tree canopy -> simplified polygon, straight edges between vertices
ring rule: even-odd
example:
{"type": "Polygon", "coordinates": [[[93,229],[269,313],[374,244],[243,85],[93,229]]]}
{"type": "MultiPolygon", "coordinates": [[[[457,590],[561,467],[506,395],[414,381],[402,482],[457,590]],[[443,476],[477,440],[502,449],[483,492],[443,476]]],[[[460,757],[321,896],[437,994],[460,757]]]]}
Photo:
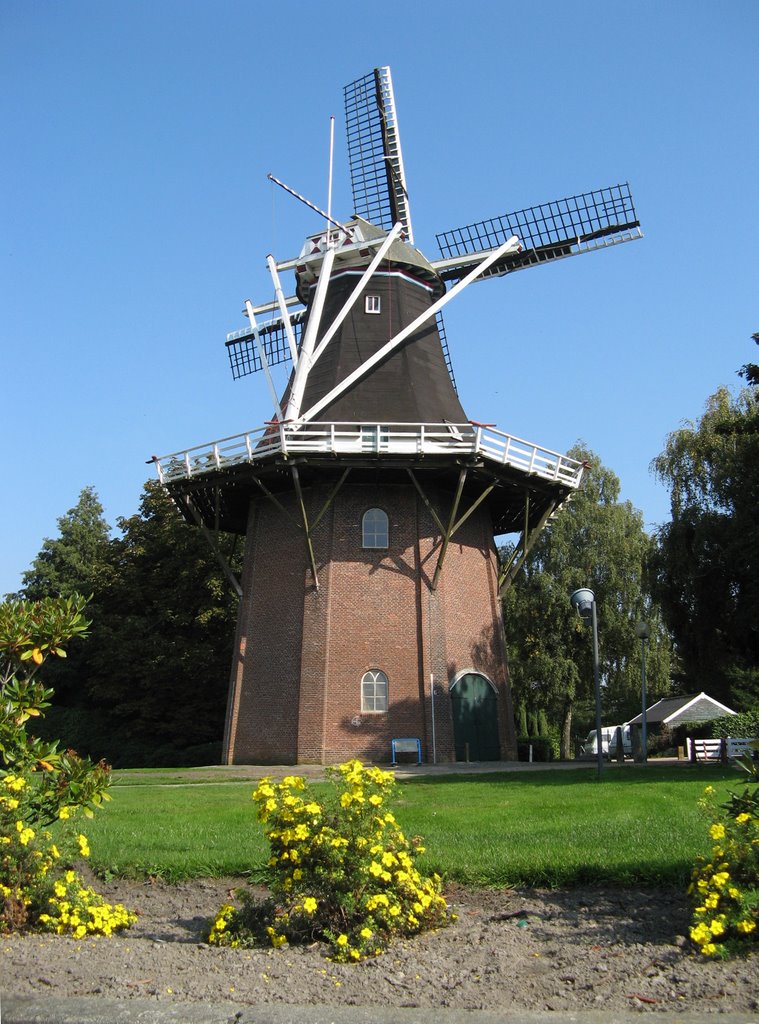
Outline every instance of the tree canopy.
{"type": "MultiPolygon", "coordinates": [[[[197,528],[186,523],[157,481],[146,483],[137,515],[117,520],[118,534],[111,539],[94,489],[85,488],[76,506],[59,520],[60,537],[47,540],[24,579],[24,597],[34,598],[78,592],[93,594],[87,611],[92,621],[89,644],[72,646],[67,661],[50,666],[48,677],[58,696],[47,726],[80,751],[109,760],[113,765],[209,762],[219,759],[237,604],[208,543],[197,528]]],[[[235,562],[235,537],[219,537],[224,553],[235,562]]]]}
{"type": "Polygon", "coordinates": [[[748,363],[740,372],[750,384],[736,393],[722,386],[707,401],[705,411],[697,422],[688,422],[668,436],[664,450],[653,462],[654,473],[671,489],[671,521],[659,528],[653,568],[653,587],[674,637],[687,690],[702,690],[739,711],[759,702],[759,367],[748,363]]]}
{"type": "Polygon", "coordinates": [[[570,606],[569,594],[581,586],[594,590],[598,610],[599,642],[603,693],[602,700],[604,723],[615,724],[640,711],[641,662],[640,642],[635,633],[636,621],[645,620],[652,630],[647,653],[648,690],[652,695],[666,692],[669,679],[669,640],[646,589],[646,563],[652,543],[643,528],[642,515],[628,502],[619,502],[620,485],[617,476],[580,442],[568,454],[589,464],[582,487],[536,542],[516,580],[504,598],[504,618],[515,699],[533,713],[542,708],[562,733],[562,753],[570,754],[573,713],[580,709],[588,722],[593,690],[592,648],[588,629],[570,606]]]}
{"type": "Polygon", "coordinates": [[[98,577],[107,559],[110,529],[103,515],[103,508],[93,487],[86,487],[81,491],[76,505],[57,520],[59,536],[53,539],[45,538],[41,549],[22,579],[22,593],[27,600],[34,601],[53,596],[67,597],[74,593],[91,593],[98,585],[98,577]]]}

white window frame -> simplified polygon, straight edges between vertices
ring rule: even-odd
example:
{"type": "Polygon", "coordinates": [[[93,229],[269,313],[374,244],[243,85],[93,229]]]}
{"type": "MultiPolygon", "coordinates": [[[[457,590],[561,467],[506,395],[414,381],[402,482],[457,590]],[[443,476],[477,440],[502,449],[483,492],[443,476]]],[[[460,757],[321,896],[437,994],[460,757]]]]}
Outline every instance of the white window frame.
{"type": "Polygon", "coordinates": [[[368,714],[383,714],[388,712],[389,704],[389,681],[386,673],[379,669],[372,669],[364,673],[361,680],[361,712],[368,714]]]}
{"type": "Polygon", "coordinates": [[[362,517],[361,523],[362,543],[362,548],[370,550],[386,550],[389,546],[389,519],[384,509],[373,507],[366,510],[362,517]],[[368,518],[371,514],[373,520],[379,518],[376,514],[381,516],[380,522],[384,523],[384,533],[368,518]],[[384,543],[381,542],[384,535],[384,543]]]}
{"type": "Polygon", "coordinates": [[[367,294],[365,297],[365,313],[370,314],[381,314],[381,295],[367,294]]]}

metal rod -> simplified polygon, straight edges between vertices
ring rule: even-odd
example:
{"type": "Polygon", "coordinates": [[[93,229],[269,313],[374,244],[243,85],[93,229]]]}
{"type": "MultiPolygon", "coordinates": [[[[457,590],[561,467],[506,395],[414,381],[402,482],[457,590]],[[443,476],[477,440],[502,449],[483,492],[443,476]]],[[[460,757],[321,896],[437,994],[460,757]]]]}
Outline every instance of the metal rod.
{"type": "Polygon", "coordinates": [[[277,299],[290,350],[293,366],[297,368],[298,360],[298,353],[295,339],[289,314],[287,310],[286,299],[282,289],[276,264],[273,255],[270,253],[267,257],[267,262],[274,286],[277,299]]]}
{"type": "Polygon", "coordinates": [[[291,195],[318,214],[326,219],[328,222],[344,232],[347,237],[352,240],[349,229],[341,223],[335,220],[326,212],[322,210],[316,205],[275,177],[272,173],[268,173],[267,178],[282,188],[291,195]]]}
{"type": "Polygon", "coordinates": [[[647,764],[647,705],[646,682],[646,659],[645,652],[646,638],[641,636],[642,676],[642,728],[641,733],[642,755],[642,764],[647,764]]]}
{"type": "Polygon", "coordinates": [[[601,701],[599,651],[598,646],[597,607],[595,596],[592,602],[593,661],[594,680],[595,714],[597,750],[597,767],[599,778],[602,774],[603,765],[601,701]]]}
{"type": "Polygon", "coordinates": [[[329,156],[328,185],[328,193],[327,216],[328,221],[331,220],[332,203],[333,170],[334,148],[334,136],[335,116],[330,116],[330,133],[329,156]]]}

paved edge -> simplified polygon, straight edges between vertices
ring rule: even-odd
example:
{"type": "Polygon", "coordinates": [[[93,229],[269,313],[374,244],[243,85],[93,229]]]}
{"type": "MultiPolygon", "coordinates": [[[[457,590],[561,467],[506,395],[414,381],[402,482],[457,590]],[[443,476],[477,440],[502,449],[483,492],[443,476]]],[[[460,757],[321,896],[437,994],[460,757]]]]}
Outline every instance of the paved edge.
{"type": "MultiPolygon", "coordinates": [[[[510,1011],[364,1006],[323,1006],[274,1004],[245,1006],[229,1002],[209,1004],[184,1002],[166,1003],[153,1000],[118,1000],[87,997],[45,999],[7,996],[0,1001],[0,1024],[634,1024],[640,1024],[641,1010],[619,1013],[611,1011],[510,1011]]],[[[759,1024],[759,1013],[713,1012],[695,1013],[657,1012],[653,1015],[658,1024],[759,1024]]]]}

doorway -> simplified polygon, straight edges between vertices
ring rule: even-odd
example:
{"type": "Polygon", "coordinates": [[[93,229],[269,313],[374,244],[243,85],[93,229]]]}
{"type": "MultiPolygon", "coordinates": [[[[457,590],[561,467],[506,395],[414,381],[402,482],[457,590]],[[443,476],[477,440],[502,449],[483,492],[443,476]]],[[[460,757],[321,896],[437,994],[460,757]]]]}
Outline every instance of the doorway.
{"type": "Polygon", "coordinates": [[[450,689],[453,719],[455,754],[457,761],[489,761],[500,760],[500,749],[498,725],[498,696],[494,686],[487,677],[478,672],[468,671],[456,677],[450,689]]]}

